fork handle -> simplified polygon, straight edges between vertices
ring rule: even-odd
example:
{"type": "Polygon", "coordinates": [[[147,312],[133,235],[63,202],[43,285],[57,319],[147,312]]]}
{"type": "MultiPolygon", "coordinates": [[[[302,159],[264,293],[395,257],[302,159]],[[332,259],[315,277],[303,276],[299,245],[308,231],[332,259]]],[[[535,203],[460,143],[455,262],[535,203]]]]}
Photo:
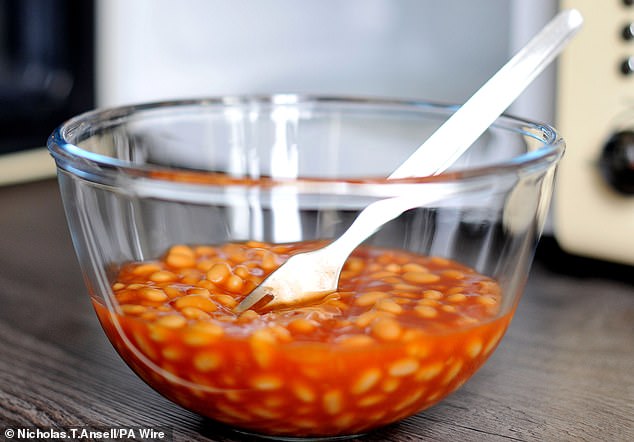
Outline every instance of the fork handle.
{"type": "MultiPolygon", "coordinates": [[[[401,196],[378,200],[370,204],[360,212],[355,220],[339,238],[324,248],[331,253],[338,255],[343,263],[355,248],[373,234],[386,223],[396,218],[408,210],[431,204],[465,191],[465,185],[454,183],[442,183],[437,189],[433,189],[434,184],[425,184],[425,191],[417,194],[410,193],[401,196]]],[[[478,191],[488,187],[484,185],[470,186],[469,191],[478,191]]]]}

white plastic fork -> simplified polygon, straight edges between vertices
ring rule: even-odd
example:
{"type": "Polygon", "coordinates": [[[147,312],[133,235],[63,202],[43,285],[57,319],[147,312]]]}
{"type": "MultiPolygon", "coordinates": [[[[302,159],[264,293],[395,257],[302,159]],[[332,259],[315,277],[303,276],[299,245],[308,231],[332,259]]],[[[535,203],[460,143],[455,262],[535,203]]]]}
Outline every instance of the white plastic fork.
{"type": "MultiPolygon", "coordinates": [[[[440,174],[453,164],[506,109],[536,77],[558,54],[581,27],[583,19],[580,13],[575,9],[562,11],[553,19],[467,101],[404,162],[388,178],[393,179],[440,174]]],[[[294,255],[269,276],[235,307],[235,311],[239,313],[254,307],[274,308],[312,301],[336,291],[341,270],[351,252],[384,224],[410,209],[424,206],[451,196],[462,190],[458,183],[450,187],[445,184],[423,195],[406,195],[380,200],[369,205],[361,212],[350,227],[337,240],[318,250],[294,255]]]]}

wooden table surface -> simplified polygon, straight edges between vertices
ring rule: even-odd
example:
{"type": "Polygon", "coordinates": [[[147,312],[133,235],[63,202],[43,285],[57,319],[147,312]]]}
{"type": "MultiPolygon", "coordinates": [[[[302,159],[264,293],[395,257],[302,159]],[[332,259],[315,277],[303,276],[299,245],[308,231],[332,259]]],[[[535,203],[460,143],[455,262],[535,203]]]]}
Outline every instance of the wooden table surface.
{"type": "MultiPolygon", "coordinates": [[[[481,370],[457,392],[438,405],[400,423],[353,440],[368,441],[633,441],[634,433],[634,268],[569,257],[543,240],[517,314],[500,347],[481,370]]],[[[0,441],[5,428],[27,426],[50,428],[85,426],[101,428],[113,426],[170,427],[175,440],[241,441],[250,439],[175,406],[148,387],[120,360],[104,335],[91,308],[68,233],[56,181],[46,180],[0,188],[0,441]]]]}

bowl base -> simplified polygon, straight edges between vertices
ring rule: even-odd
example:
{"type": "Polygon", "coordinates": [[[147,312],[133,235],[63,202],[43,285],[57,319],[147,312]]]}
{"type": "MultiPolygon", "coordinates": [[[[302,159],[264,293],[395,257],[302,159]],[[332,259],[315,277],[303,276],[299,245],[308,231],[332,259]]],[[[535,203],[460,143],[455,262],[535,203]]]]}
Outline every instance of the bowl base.
{"type": "Polygon", "coordinates": [[[269,435],[246,431],[241,429],[231,428],[232,431],[241,435],[242,436],[247,436],[254,439],[269,440],[288,442],[305,442],[338,441],[346,440],[364,436],[365,433],[335,436],[306,436],[302,437],[286,436],[269,435]]]}

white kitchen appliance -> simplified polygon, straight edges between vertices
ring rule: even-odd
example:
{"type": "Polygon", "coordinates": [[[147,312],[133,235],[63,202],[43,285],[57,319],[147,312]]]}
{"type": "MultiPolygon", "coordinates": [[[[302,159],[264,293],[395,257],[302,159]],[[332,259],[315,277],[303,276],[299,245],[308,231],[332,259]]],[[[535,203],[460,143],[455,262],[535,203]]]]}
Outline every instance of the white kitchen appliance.
{"type": "Polygon", "coordinates": [[[568,148],[560,167],[553,214],[555,235],[562,248],[573,253],[630,264],[634,263],[634,0],[563,0],[561,6],[579,8],[586,18],[584,27],[560,59],[557,83],[557,104],[556,125],[566,140],[568,148]]]}

